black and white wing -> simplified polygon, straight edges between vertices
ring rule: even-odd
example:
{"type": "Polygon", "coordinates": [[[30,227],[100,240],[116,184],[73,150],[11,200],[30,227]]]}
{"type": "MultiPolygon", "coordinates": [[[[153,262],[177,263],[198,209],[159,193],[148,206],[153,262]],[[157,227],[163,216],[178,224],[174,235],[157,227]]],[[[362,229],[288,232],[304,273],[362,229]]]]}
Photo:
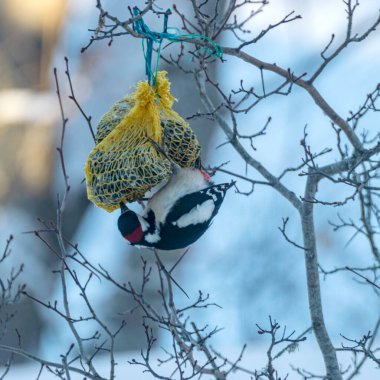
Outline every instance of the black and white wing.
{"type": "Polygon", "coordinates": [[[225,183],[223,184],[214,185],[199,191],[188,194],[177,200],[168,214],[165,221],[165,224],[172,224],[177,226],[180,228],[184,228],[191,225],[203,224],[205,223],[209,224],[218,211],[222,203],[227,191],[234,183],[225,183]]]}
{"type": "Polygon", "coordinates": [[[153,242],[150,245],[163,250],[168,250],[184,248],[193,243],[201,237],[209,227],[212,220],[217,213],[223,201],[225,195],[227,191],[233,184],[225,183],[211,186],[196,192],[191,193],[179,198],[174,204],[168,213],[163,223],[159,223],[158,229],[160,233],[158,238],[153,242]]]}

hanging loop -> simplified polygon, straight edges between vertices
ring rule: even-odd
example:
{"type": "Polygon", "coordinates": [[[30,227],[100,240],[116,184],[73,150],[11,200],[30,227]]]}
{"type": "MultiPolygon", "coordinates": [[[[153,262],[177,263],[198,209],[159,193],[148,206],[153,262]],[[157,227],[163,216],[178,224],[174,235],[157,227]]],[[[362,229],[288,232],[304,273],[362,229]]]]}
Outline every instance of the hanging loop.
{"type": "Polygon", "coordinates": [[[168,9],[164,12],[157,12],[164,15],[164,24],[162,33],[151,31],[144,21],[142,16],[140,18],[141,12],[138,7],[133,7],[133,13],[134,17],[139,17],[133,24],[133,29],[147,40],[145,49],[143,40],[143,48],[145,60],[146,72],[149,84],[155,86],[158,69],[158,64],[160,56],[162,41],[165,39],[172,42],[183,42],[198,39],[202,39],[207,41],[213,47],[213,51],[208,48],[204,48],[212,55],[221,59],[223,54],[222,48],[213,41],[210,37],[196,34],[181,34],[178,30],[176,34],[172,33],[168,33],[168,29],[172,29],[176,30],[178,29],[168,27],[168,21],[169,17],[172,13],[170,9],[168,9]],[[155,42],[159,44],[157,51],[157,58],[155,72],[152,69],[152,61],[153,43],[155,42]]]}

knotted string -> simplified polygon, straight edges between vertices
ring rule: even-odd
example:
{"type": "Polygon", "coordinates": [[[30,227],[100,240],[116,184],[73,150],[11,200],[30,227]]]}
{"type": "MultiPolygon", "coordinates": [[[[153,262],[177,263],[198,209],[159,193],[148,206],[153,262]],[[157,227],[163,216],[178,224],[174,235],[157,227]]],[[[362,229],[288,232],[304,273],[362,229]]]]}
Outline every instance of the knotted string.
{"type": "MultiPolygon", "coordinates": [[[[146,73],[149,84],[154,86],[156,85],[156,81],[158,69],[158,64],[160,56],[162,41],[165,39],[172,42],[182,42],[197,39],[201,39],[206,41],[214,48],[212,50],[206,47],[203,48],[211,55],[221,59],[223,54],[222,48],[213,41],[210,37],[197,34],[181,34],[177,28],[168,28],[168,19],[171,12],[169,8],[164,14],[164,22],[163,33],[151,31],[144,21],[142,17],[134,22],[134,30],[146,38],[146,49],[143,42],[143,50],[145,59],[146,73]],[[158,43],[156,65],[155,72],[152,71],[152,61],[153,43],[158,43]],[[168,33],[168,29],[172,29],[177,31],[177,33],[168,33]]],[[[133,10],[134,16],[138,17],[141,13],[138,7],[134,7],[133,10]]]]}

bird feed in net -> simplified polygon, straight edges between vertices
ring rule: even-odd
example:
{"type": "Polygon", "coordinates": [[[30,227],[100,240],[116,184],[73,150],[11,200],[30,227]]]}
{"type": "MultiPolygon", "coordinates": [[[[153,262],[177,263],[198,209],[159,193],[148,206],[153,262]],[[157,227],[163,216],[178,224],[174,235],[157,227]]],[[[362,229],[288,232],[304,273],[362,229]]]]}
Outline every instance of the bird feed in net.
{"type": "Polygon", "coordinates": [[[158,72],[155,86],[150,86],[147,81],[139,83],[134,93],[115,103],[98,124],[96,138],[96,145],[88,157],[85,167],[87,190],[88,198],[96,205],[110,212],[118,208],[121,202],[132,202],[143,197],[146,192],[164,180],[168,179],[171,173],[171,160],[182,167],[190,167],[196,164],[200,156],[200,146],[194,133],[186,121],[171,109],[174,99],[170,92],[170,85],[165,72],[158,72]],[[155,145],[162,146],[163,154],[155,145]]]}

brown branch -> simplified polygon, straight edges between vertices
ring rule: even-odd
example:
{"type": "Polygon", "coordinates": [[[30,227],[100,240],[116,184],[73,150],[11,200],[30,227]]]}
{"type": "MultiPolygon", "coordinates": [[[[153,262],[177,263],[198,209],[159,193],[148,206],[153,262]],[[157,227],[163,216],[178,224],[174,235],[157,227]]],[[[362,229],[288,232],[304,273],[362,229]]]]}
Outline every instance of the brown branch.
{"type": "MultiPolygon", "coordinates": [[[[16,354],[25,358],[39,363],[44,366],[52,367],[56,368],[65,369],[65,365],[55,362],[48,361],[40,358],[20,348],[7,346],[0,343],[0,350],[16,354]]],[[[67,368],[72,372],[77,373],[90,379],[97,380],[110,380],[103,377],[98,374],[92,374],[80,368],[74,367],[67,364],[67,368]]]]}
{"type": "MultiPolygon", "coordinates": [[[[319,278],[317,250],[314,222],[314,207],[313,203],[306,202],[300,211],[305,251],[305,258],[307,281],[309,308],[313,330],[323,356],[327,374],[328,377],[335,380],[341,380],[342,378],[334,347],[332,344],[325,325],[321,298],[319,278]]],[[[317,191],[317,181],[314,175],[308,175],[307,180],[304,197],[306,199],[313,199],[317,191]]]]}
{"type": "Polygon", "coordinates": [[[92,125],[91,121],[92,117],[91,116],[86,114],[77,99],[74,93],[72,82],[69,69],[69,61],[67,57],[65,57],[66,68],[65,73],[68,79],[70,89],[70,93],[71,93],[69,97],[75,104],[86,121],[88,125],[91,135],[94,141],[95,143],[96,141],[95,134],[92,125]]]}
{"type": "MultiPolygon", "coordinates": [[[[256,160],[248,153],[239,140],[234,137],[234,133],[232,129],[223,117],[218,112],[215,115],[217,122],[224,132],[232,145],[246,163],[257,171],[297,209],[301,209],[301,203],[294,192],[285,187],[278,179],[278,178],[268,171],[260,162],[256,160]]],[[[215,109],[215,108],[211,100],[207,94],[204,78],[202,80],[202,73],[198,71],[195,75],[197,86],[200,93],[201,99],[207,111],[210,112],[215,109]]]]}
{"type": "Polygon", "coordinates": [[[369,34],[376,30],[380,23],[380,12],[377,18],[369,28],[361,35],[357,35],[352,36],[352,30],[353,16],[355,9],[358,4],[351,6],[351,0],[346,1],[347,9],[347,23],[346,36],[343,42],[327,57],[325,55],[326,51],[328,50],[332,43],[334,39],[334,33],[329,42],[324,49],[321,54],[323,60],[322,64],[321,64],[310,78],[308,82],[311,84],[316,80],[327,66],[333,60],[349,45],[354,42],[360,42],[367,38],[369,34]]]}
{"type": "MultiPolygon", "coordinates": [[[[356,150],[361,151],[363,150],[361,142],[355,133],[344,119],[340,116],[337,113],[326,101],[314,86],[307,81],[300,79],[294,82],[294,84],[306,90],[320,109],[330,118],[330,120],[340,127],[343,131],[356,150]]],[[[284,78],[288,78],[290,73],[286,70],[275,64],[270,64],[260,60],[242,51],[235,48],[226,47],[222,47],[223,53],[229,55],[237,57],[250,64],[260,69],[266,70],[275,73],[284,78]]]]}
{"type": "MultiPolygon", "coordinates": [[[[355,367],[352,372],[346,379],[347,380],[351,380],[355,378],[359,373],[360,370],[368,358],[368,357],[369,356],[364,354],[362,360],[361,358],[360,362],[355,365],[355,367]]],[[[375,326],[373,330],[372,336],[369,340],[368,343],[367,350],[371,351],[373,345],[377,336],[380,326],[380,317],[377,321],[375,326]]]]}
{"type": "Polygon", "coordinates": [[[365,282],[373,286],[378,289],[380,289],[380,286],[366,277],[359,273],[355,270],[347,266],[346,265],[345,269],[353,273],[361,278],[365,280],[365,282]]]}

